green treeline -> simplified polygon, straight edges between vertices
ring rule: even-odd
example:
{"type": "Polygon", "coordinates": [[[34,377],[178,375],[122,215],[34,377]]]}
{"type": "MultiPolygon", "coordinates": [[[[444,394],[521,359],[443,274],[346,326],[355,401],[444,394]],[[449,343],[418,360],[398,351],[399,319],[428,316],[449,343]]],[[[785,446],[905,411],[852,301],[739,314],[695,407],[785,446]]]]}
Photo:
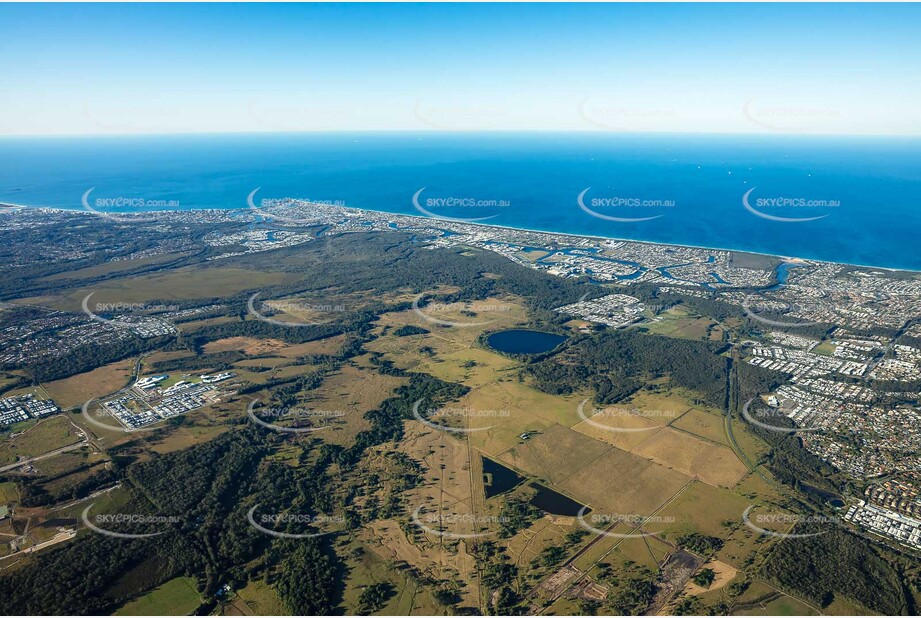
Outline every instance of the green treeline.
{"type": "Polygon", "coordinates": [[[536,378],[536,386],[546,392],[557,394],[569,394],[589,385],[595,390],[597,404],[613,403],[636,390],[650,380],[668,376],[675,385],[694,390],[701,394],[705,402],[723,408],[725,398],[727,359],[719,355],[722,344],[700,341],[694,341],[647,335],[626,330],[607,331],[591,338],[583,338],[552,358],[529,365],[526,370],[536,378]]]}
{"type": "Polygon", "coordinates": [[[909,606],[897,571],[879,555],[869,540],[860,537],[842,527],[829,523],[813,523],[802,523],[793,530],[798,534],[819,533],[815,536],[786,539],[778,543],[763,568],[763,575],[781,587],[796,591],[822,607],[827,607],[839,596],[845,597],[884,615],[904,614],[909,606]]]}

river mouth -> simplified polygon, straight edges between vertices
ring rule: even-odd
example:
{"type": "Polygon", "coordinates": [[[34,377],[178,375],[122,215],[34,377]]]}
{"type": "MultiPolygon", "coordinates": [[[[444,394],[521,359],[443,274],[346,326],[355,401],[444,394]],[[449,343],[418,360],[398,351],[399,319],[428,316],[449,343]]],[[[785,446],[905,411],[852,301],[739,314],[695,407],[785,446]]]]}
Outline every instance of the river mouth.
{"type": "Polygon", "coordinates": [[[493,333],[486,337],[486,344],[497,351],[509,354],[538,354],[551,351],[568,339],[568,337],[547,332],[527,329],[512,329],[493,333]]]}

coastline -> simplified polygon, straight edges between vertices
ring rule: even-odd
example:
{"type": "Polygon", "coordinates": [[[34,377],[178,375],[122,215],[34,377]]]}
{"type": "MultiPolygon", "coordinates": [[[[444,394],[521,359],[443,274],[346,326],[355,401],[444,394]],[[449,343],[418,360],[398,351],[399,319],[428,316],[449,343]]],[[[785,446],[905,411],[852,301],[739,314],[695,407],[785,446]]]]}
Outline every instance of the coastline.
{"type": "MultiPolygon", "coordinates": [[[[491,228],[588,239],[636,243],[649,245],[677,247],[701,250],[723,251],[748,254],[778,259],[781,263],[798,264],[828,264],[866,269],[873,269],[890,272],[901,273],[921,274],[921,269],[902,268],[862,264],[796,256],[786,256],[736,248],[704,246],[680,243],[670,243],[587,234],[583,234],[483,223],[473,223],[432,217],[350,206],[331,206],[327,204],[318,204],[324,207],[375,213],[381,215],[399,216],[426,221],[442,221],[491,228]]],[[[235,207],[226,208],[192,208],[181,210],[160,210],[143,213],[124,212],[118,215],[147,214],[159,212],[170,213],[190,213],[196,211],[211,211],[218,212],[235,211],[249,211],[253,208],[235,207]]],[[[94,214],[82,208],[69,208],[15,204],[5,204],[10,210],[25,209],[33,209],[60,212],[94,214]]]]}

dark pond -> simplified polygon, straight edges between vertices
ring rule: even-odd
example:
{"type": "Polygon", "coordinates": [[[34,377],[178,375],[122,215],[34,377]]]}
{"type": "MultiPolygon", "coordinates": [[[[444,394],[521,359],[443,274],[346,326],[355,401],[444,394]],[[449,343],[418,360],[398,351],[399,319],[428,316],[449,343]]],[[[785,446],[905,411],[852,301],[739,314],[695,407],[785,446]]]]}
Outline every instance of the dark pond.
{"type": "Polygon", "coordinates": [[[503,493],[512,489],[521,483],[525,479],[514,471],[496,462],[484,457],[482,460],[484,477],[485,495],[487,499],[503,493]]]}
{"type": "Polygon", "coordinates": [[[501,352],[512,354],[534,354],[547,352],[555,348],[568,338],[564,336],[540,331],[523,329],[513,329],[494,333],[488,336],[486,340],[487,345],[501,352]]]}
{"type": "Polygon", "coordinates": [[[807,493],[814,495],[827,502],[834,507],[839,508],[845,504],[841,496],[835,493],[815,487],[801,481],[798,486],[807,493]]]}
{"type": "MultiPolygon", "coordinates": [[[[529,502],[534,506],[552,515],[569,516],[577,516],[584,505],[583,505],[561,494],[543,486],[537,483],[531,482],[530,486],[538,491],[529,502]]],[[[586,513],[590,512],[590,509],[586,509],[586,513]]]]}

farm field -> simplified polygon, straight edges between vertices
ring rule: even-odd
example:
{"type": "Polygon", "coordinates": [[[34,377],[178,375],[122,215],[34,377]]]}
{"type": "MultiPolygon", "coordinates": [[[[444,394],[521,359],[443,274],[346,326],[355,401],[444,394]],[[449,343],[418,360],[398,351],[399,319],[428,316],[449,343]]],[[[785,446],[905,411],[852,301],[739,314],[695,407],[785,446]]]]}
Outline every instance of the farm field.
{"type": "Polygon", "coordinates": [[[514,468],[524,471],[533,476],[547,479],[554,485],[563,485],[573,475],[590,465],[609,451],[611,447],[555,423],[534,437],[500,454],[498,459],[514,468]]]}
{"type": "Polygon", "coordinates": [[[666,427],[635,448],[632,452],[690,476],[715,486],[732,487],[747,473],[747,468],[730,448],[712,443],[666,427]]]}
{"type": "Polygon", "coordinates": [[[622,540],[605,560],[613,565],[618,563],[618,557],[623,561],[631,561],[654,570],[665,559],[666,555],[674,551],[673,547],[667,545],[656,537],[643,537],[641,538],[628,538],[622,540]]]}
{"type": "Polygon", "coordinates": [[[727,539],[735,528],[742,527],[742,513],[750,505],[750,501],[729,489],[717,488],[697,480],[658,514],[671,520],[662,526],[664,538],[671,540],[686,534],[695,533],[727,539]]]}
{"type": "Polygon", "coordinates": [[[680,429],[710,441],[729,446],[729,441],[725,434],[723,415],[709,412],[694,408],[688,411],[675,421],[672,425],[673,428],[680,429]]]}

